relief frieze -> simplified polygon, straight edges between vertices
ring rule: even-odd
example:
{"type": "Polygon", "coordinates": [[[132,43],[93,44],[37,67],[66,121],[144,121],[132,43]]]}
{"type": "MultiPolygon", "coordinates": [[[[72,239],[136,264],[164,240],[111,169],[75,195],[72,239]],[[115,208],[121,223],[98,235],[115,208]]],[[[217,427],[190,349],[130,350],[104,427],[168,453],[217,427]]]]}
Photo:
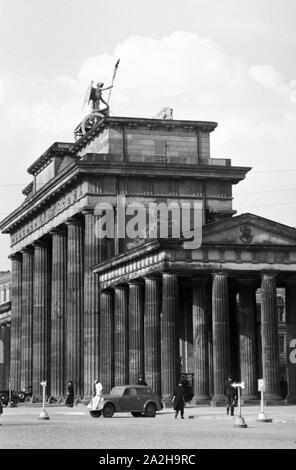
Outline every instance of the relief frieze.
{"type": "Polygon", "coordinates": [[[83,186],[79,185],[70,192],[63,196],[61,196],[58,200],[45,210],[31,220],[26,223],[15,232],[11,236],[11,244],[12,246],[44,225],[56,216],[62,212],[67,209],[77,201],[84,195],[83,186]]]}

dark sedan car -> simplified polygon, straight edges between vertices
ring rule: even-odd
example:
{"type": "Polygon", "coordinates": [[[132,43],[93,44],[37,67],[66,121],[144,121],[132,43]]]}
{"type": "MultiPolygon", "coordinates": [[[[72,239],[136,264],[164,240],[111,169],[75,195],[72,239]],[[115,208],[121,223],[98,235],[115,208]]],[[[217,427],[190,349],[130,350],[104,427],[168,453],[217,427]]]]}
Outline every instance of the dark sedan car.
{"type": "Polygon", "coordinates": [[[152,391],[149,387],[140,385],[128,385],[122,386],[113,387],[109,395],[103,395],[96,409],[90,411],[91,416],[98,417],[102,415],[107,418],[112,417],[115,412],[130,412],[135,417],[145,416],[148,417],[155,417],[157,411],[163,410],[163,405],[160,398],[152,392],[152,391]]]}
{"type": "Polygon", "coordinates": [[[16,406],[18,402],[18,397],[16,393],[12,391],[11,392],[11,397],[10,396],[10,394],[9,390],[3,390],[5,391],[0,391],[0,398],[3,406],[8,406],[9,402],[12,407],[13,406],[16,406]],[[10,402],[9,399],[10,397],[11,399],[10,398],[10,402]]]}

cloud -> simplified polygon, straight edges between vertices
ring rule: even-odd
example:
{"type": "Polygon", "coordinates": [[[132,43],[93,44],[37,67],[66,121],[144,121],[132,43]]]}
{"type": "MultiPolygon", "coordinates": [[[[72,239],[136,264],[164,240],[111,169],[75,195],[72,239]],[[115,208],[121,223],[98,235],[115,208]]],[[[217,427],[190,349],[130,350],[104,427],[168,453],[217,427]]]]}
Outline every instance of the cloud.
{"type": "MultiPolygon", "coordinates": [[[[115,62],[121,58],[110,102],[112,115],[152,117],[164,106],[173,107],[175,119],[189,119],[218,121],[219,125],[211,137],[211,152],[213,157],[231,158],[233,164],[263,168],[294,167],[296,124],[296,80],[287,80],[284,75],[271,64],[255,64],[250,66],[240,59],[225,52],[218,43],[190,32],[179,31],[158,39],[139,36],[133,36],[118,44],[113,54],[100,54],[88,58],[81,64],[76,77],[60,76],[51,81],[41,76],[23,77],[11,74],[1,77],[0,90],[1,111],[0,116],[0,131],[1,151],[7,162],[1,174],[0,182],[27,182],[26,168],[36,159],[55,141],[73,141],[74,128],[91,109],[81,110],[85,92],[91,80],[102,81],[108,86],[111,82],[115,62]]],[[[273,215],[284,223],[291,223],[292,214],[280,210],[273,215]]],[[[260,190],[262,180],[246,179],[251,182],[252,188],[260,190]]],[[[0,213],[9,211],[3,197],[0,201],[0,213]]],[[[274,184],[285,185],[283,172],[274,184]]],[[[19,203],[19,192],[14,201],[19,203]]],[[[263,180],[268,185],[268,178],[263,180]]]]}

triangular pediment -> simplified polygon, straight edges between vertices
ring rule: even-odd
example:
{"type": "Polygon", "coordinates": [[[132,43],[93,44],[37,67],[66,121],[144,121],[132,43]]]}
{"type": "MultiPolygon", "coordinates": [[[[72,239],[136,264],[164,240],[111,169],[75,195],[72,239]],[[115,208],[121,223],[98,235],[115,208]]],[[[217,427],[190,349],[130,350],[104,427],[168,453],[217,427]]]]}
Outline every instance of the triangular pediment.
{"type": "Polygon", "coordinates": [[[203,227],[203,245],[209,245],[215,244],[220,245],[251,245],[296,246],[296,229],[261,217],[253,214],[247,213],[217,222],[209,224],[203,227]]]}

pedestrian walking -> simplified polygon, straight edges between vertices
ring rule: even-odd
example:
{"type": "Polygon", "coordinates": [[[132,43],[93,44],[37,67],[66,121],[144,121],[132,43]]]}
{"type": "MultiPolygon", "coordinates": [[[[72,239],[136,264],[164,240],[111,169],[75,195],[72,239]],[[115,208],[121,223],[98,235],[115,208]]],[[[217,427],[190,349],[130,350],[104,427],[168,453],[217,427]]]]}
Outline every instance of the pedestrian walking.
{"type": "MultiPolygon", "coordinates": [[[[3,412],[3,406],[2,401],[0,396],[0,418],[3,412]]],[[[1,422],[0,424],[1,426],[1,422]]]]}
{"type": "Polygon", "coordinates": [[[145,380],[143,375],[141,374],[140,373],[139,378],[137,384],[138,385],[142,385],[147,386],[147,384],[145,380]]]}
{"type": "Polygon", "coordinates": [[[225,384],[224,390],[224,394],[226,398],[226,412],[228,416],[229,414],[229,409],[232,417],[234,414],[234,409],[236,401],[237,395],[237,391],[235,387],[233,387],[233,381],[231,377],[228,377],[228,378],[225,384]]]}
{"type": "Polygon", "coordinates": [[[66,396],[65,404],[69,407],[73,407],[74,403],[74,389],[73,382],[70,380],[68,383],[67,389],[66,396]]]}
{"type": "Polygon", "coordinates": [[[172,401],[174,410],[175,410],[175,420],[178,416],[179,411],[180,411],[181,419],[184,419],[184,414],[185,398],[185,394],[186,390],[181,381],[180,381],[173,393],[172,401]]]}
{"type": "Polygon", "coordinates": [[[102,399],[103,401],[102,395],[103,387],[99,379],[98,379],[94,382],[95,388],[95,394],[92,399],[88,407],[90,409],[93,411],[97,409],[102,399]]]}

